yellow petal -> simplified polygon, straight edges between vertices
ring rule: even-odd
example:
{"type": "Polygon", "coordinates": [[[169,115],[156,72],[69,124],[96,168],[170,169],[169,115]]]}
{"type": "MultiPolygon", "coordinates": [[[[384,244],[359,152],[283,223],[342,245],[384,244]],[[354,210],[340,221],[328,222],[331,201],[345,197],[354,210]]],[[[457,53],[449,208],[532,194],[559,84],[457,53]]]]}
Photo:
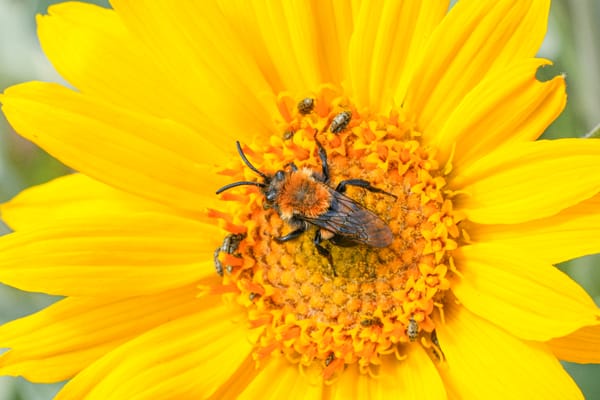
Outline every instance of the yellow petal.
{"type": "Polygon", "coordinates": [[[3,222],[7,223],[13,230],[19,230],[33,228],[47,224],[55,223],[64,219],[78,219],[91,216],[105,216],[106,218],[135,213],[158,212],[164,214],[175,214],[177,210],[126,193],[94,180],[82,174],[73,174],[58,178],[50,182],[29,188],[20,193],[7,203],[0,205],[0,210],[3,222]]]}
{"type": "MultiPolygon", "coordinates": [[[[119,16],[113,11],[89,4],[73,2],[52,5],[48,11],[50,15],[37,17],[38,35],[42,48],[59,73],[79,91],[87,95],[102,99],[121,108],[142,112],[161,118],[167,118],[179,121],[191,128],[206,135],[219,130],[219,126],[205,110],[201,110],[174,85],[170,76],[164,73],[157,64],[153,62],[148,49],[127,30],[119,16]]],[[[230,134],[223,130],[216,137],[230,134]]]]}
{"type": "Polygon", "coordinates": [[[581,363],[600,363],[600,324],[585,327],[567,336],[553,339],[548,342],[549,347],[559,359],[572,362],[581,363]]]}
{"type": "Polygon", "coordinates": [[[223,128],[216,134],[209,134],[213,140],[221,135],[231,140],[237,135],[239,139],[274,132],[273,116],[277,113],[275,95],[265,79],[252,54],[238,38],[216,1],[202,2],[180,2],[175,8],[172,2],[163,0],[132,1],[128,0],[115,0],[111,2],[126,27],[150,54],[150,58],[169,79],[171,86],[162,90],[176,90],[196,108],[223,128]]]}
{"type": "MultiPolygon", "coordinates": [[[[317,27],[319,23],[312,9],[313,4],[307,1],[298,2],[258,1],[250,3],[252,8],[249,14],[249,21],[255,29],[259,29],[259,42],[255,45],[259,45],[272,61],[265,64],[269,67],[273,66],[277,76],[283,87],[279,88],[299,93],[309,90],[315,90],[319,84],[323,82],[322,67],[320,59],[326,55],[319,43],[317,27]]],[[[263,56],[260,59],[262,65],[267,58],[263,56]]]]}
{"type": "Polygon", "coordinates": [[[584,326],[594,324],[600,321],[600,310],[585,291],[565,274],[556,268],[529,256],[526,249],[521,253],[517,253],[515,249],[493,244],[475,244],[462,247],[457,254],[461,276],[456,278],[452,286],[453,291],[463,306],[479,316],[491,321],[517,337],[530,340],[545,341],[551,338],[566,335],[584,326]]]}
{"type": "Polygon", "coordinates": [[[424,132],[425,138],[435,136],[441,129],[452,112],[466,95],[490,73],[497,69],[502,69],[515,60],[533,57],[545,35],[550,0],[525,0],[516,2],[512,0],[486,1],[474,0],[461,0],[452,9],[434,32],[415,71],[404,102],[406,106],[417,118],[417,126],[424,132]]]}
{"type": "Polygon", "coordinates": [[[227,306],[220,304],[203,310],[195,314],[168,322],[132,340],[101,358],[71,380],[58,395],[56,399],[97,399],[118,398],[122,399],[205,398],[217,390],[249,355],[252,349],[252,344],[248,337],[249,333],[243,324],[233,322],[240,316],[237,312],[227,306]]]}
{"type": "Polygon", "coordinates": [[[348,77],[348,48],[351,37],[354,31],[354,23],[357,5],[352,0],[345,0],[329,2],[325,2],[317,0],[311,0],[312,6],[312,16],[305,23],[313,24],[313,28],[316,33],[316,46],[320,46],[318,52],[320,58],[321,74],[323,82],[341,83],[348,77]]]}
{"type": "Polygon", "coordinates": [[[108,298],[99,299],[94,297],[77,298],[71,297],[60,301],[37,313],[8,323],[0,327],[0,347],[12,349],[0,356],[0,372],[4,375],[22,376],[31,381],[40,382],[57,382],[70,378],[94,361],[125,342],[150,329],[169,321],[195,312],[210,305],[210,298],[198,299],[198,289],[194,285],[154,295],[120,299],[108,298]]]}
{"type": "Polygon", "coordinates": [[[332,388],[331,400],[339,400],[353,398],[369,398],[374,397],[375,393],[369,384],[372,379],[370,376],[366,376],[359,372],[357,365],[351,365],[345,369],[339,379],[337,380],[332,388]]]}
{"type": "Polygon", "coordinates": [[[387,112],[392,105],[392,98],[402,99],[416,62],[422,56],[424,45],[447,11],[449,0],[409,1],[394,1],[364,2],[359,9],[349,49],[349,75],[353,96],[359,108],[366,107],[372,112],[387,112]]]}
{"type": "Polygon", "coordinates": [[[411,345],[406,350],[406,358],[400,361],[394,356],[387,356],[382,358],[382,364],[378,369],[375,377],[358,372],[358,368],[354,365],[346,368],[340,378],[333,385],[331,389],[331,400],[352,398],[361,399],[365,398],[382,400],[395,398],[402,399],[441,399],[446,397],[445,389],[442,380],[431,359],[420,345],[411,345]]]}
{"type": "Polygon", "coordinates": [[[549,63],[549,61],[538,59],[524,59],[516,62],[507,68],[488,75],[484,80],[465,96],[449,117],[439,133],[432,138],[433,145],[440,150],[442,162],[446,161],[451,150],[454,150],[452,161],[455,174],[460,174],[461,169],[505,144],[521,141],[530,141],[538,138],[563,109],[566,103],[565,81],[563,76],[558,76],[546,82],[537,81],[535,76],[538,68],[549,63]]]}
{"type": "Polygon", "coordinates": [[[527,253],[529,257],[550,264],[555,264],[586,255],[600,253],[600,241],[592,239],[600,237],[600,195],[596,195],[590,199],[568,208],[553,216],[529,222],[518,224],[508,224],[484,225],[474,224],[467,229],[472,241],[483,243],[493,243],[515,249],[522,254],[527,253]]]}
{"type": "Polygon", "coordinates": [[[505,146],[461,170],[459,175],[452,178],[450,184],[452,188],[467,193],[462,199],[457,199],[457,205],[472,221],[488,224],[503,224],[524,222],[550,216],[593,196],[600,191],[600,161],[600,140],[570,139],[546,140],[505,146]]]}
{"type": "Polygon", "coordinates": [[[232,370],[228,379],[220,385],[220,387],[211,395],[211,399],[230,399],[238,398],[239,395],[250,383],[256,377],[260,370],[257,366],[255,361],[250,354],[246,359],[236,366],[232,366],[232,370]]]}
{"type": "Polygon", "coordinates": [[[330,82],[339,85],[347,73],[347,50],[353,26],[353,13],[352,2],[347,0],[331,2],[323,2],[315,0],[296,2],[262,1],[244,1],[222,1],[222,7],[244,47],[249,49],[275,93],[289,91],[299,96],[315,91],[320,84],[330,82]]]}
{"type": "Polygon", "coordinates": [[[243,399],[298,399],[318,399],[322,397],[323,385],[321,382],[311,382],[308,377],[300,373],[298,365],[291,363],[286,359],[282,357],[273,356],[267,361],[267,365],[260,371],[243,391],[243,392],[234,398],[243,399]]]}
{"type": "Polygon", "coordinates": [[[0,237],[0,280],[6,284],[30,291],[61,295],[84,296],[104,295],[109,296],[131,296],[159,292],[193,283],[204,277],[214,276],[213,253],[223,235],[217,227],[181,218],[155,213],[129,215],[125,214],[113,218],[99,217],[65,221],[60,225],[41,226],[33,231],[18,232],[0,237]]]}
{"type": "Polygon", "coordinates": [[[583,399],[581,392],[553,355],[543,345],[523,342],[494,325],[472,314],[461,306],[448,303],[445,309],[446,323],[437,320],[437,336],[446,361],[438,368],[448,389],[458,399],[512,399],[516,398],[527,399],[583,399]]]}
{"type": "Polygon", "coordinates": [[[199,211],[204,208],[204,196],[214,196],[214,192],[222,183],[222,178],[215,176],[213,164],[222,163],[227,156],[223,146],[170,120],[161,119],[145,114],[130,112],[72,91],[55,84],[33,82],[9,88],[0,99],[7,119],[20,134],[33,141],[68,165],[97,179],[129,192],[181,209],[199,211]]]}
{"type": "Polygon", "coordinates": [[[398,398],[419,400],[420,399],[441,399],[446,398],[446,391],[442,380],[432,360],[428,355],[420,344],[410,344],[406,352],[407,359],[399,361],[394,357],[385,357],[381,370],[381,379],[375,379],[374,383],[380,387],[379,394],[380,399],[398,398]]]}

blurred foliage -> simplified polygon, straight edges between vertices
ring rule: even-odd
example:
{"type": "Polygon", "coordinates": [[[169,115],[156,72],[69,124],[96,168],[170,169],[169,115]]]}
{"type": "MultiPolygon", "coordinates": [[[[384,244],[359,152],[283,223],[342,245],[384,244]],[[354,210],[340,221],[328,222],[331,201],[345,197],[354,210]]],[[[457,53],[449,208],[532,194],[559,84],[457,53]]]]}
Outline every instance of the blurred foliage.
{"type": "MultiPolygon", "coordinates": [[[[600,19],[600,0],[553,0],[548,34],[539,56],[554,60],[554,66],[543,68],[539,73],[540,80],[545,80],[559,73],[567,73],[569,101],[565,111],[544,134],[544,138],[581,137],[600,123],[600,29],[597,23],[600,19]]],[[[60,1],[36,0],[0,0],[0,91],[13,84],[29,80],[62,81],[41,53],[35,34],[35,14],[44,13],[49,5],[60,1]]],[[[68,169],[32,144],[18,137],[1,116],[0,121],[0,201],[5,201],[26,187],[47,181],[54,177],[67,173],[68,169]]],[[[47,296],[36,294],[26,294],[10,288],[0,288],[0,322],[7,321],[43,308],[53,300],[47,296]]],[[[596,301],[600,304],[600,257],[590,256],[566,263],[560,266],[584,287],[596,301]]],[[[34,385],[19,378],[0,378],[0,400],[19,399],[49,399],[59,389],[61,385],[34,385]]],[[[580,365],[565,363],[567,369],[578,383],[588,399],[600,398],[600,365],[580,365]]],[[[87,1],[107,7],[107,1],[87,1]]]]}

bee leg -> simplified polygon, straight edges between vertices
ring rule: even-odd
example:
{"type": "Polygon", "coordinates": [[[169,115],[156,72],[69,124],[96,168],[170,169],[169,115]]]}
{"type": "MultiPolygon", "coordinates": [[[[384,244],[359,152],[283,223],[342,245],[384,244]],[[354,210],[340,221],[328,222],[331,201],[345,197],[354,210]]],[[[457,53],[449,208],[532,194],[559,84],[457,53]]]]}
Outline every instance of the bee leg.
{"type": "Polygon", "coordinates": [[[289,167],[293,172],[294,170],[294,172],[298,170],[298,168],[295,164],[294,162],[290,162],[288,163],[283,167],[285,168],[289,167]]]}
{"type": "Polygon", "coordinates": [[[322,241],[321,230],[317,230],[313,242],[316,248],[320,255],[326,257],[332,269],[334,276],[338,276],[337,275],[333,262],[332,257],[330,252],[320,244],[322,241]]]}
{"type": "Polygon", "coordinates": [[[278,237],[274,239],[279,243],[281,243],[289,241],[295,239],[305,232],[307,228],[306,224],[303,224],[297,229],[281,237],[278,237]]]}
{"type": "Polygon", "coordinates": [[[329,170],[327,160],[327,155],[325,150],[322,145],[318,140],[316,136],[318,132],[315,132],[314,141],[315,139],[316,145],[317,143],[319,157],[321,161],[322,167],[322,178],[325,183],[329,182],[329,170]]]}
{"type": "Polygon", "coordinates": [[[217,273],[219,276],[223,276],[223,266],[218,257],[221,251],[221,247],[218,247],[214,252],[214,257],[215,269],[217,273]]]}
{"type": "Polygon", "coordinates": [[[349,180],[344,180],[339,183],[334,191],[341,193],[345,192],[348,185],[351,186],[355,186],[363,188],[372,192],[386,194],[391,196],[397,199],[397,196],[393,194],[372,186],[368,181],[360,179],[347,179],[349,180]]]}

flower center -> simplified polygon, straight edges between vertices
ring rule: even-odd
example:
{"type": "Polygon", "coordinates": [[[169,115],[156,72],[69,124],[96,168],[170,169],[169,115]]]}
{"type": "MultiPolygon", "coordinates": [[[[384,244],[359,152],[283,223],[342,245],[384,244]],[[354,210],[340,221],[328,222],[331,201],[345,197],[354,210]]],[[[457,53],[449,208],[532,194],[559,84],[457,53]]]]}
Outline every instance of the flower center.
{"type": "Polygon", "coordinates": [[[253,328],[263,328],[255,354],[257,361],[277,351],[292,361],[307,366],[320,366],[326,379],[330,379],[347,364],[357,363],[363,372],[379,364],[381,355],[394,353],[402,357],[402,346],[417,340],[438,356],[432,313],[442,311],[453,265],[451,254],[460,239],[459,219],[445,191],[445,174],[436,160],[434,149],[421,146],[419,134],[399,111],[386,115],[363,115],[345,98],[328,89],[322,89],[316,96],[299,99],[283,96],[278,100],[282,118],[280,136],[272,137],[264,144],[241,145],[245,156],[263,176],[259,176],[240,160],[223,174],[242,181],[240,187],[227,188],[222,195],[227,210],[214,213],[231,233],[215,253],[215,262],[229,296],[246,308],[253,328]],[[381,238],[381,231],[392,233],[389,243],[381,238]],[[324,196],[310,196],[312,188],[324,196]],[[349,182],[343,189],[336,186],[343,181],[349,182]],[[322,169],[325,160],[328,171],[322,169]]]}

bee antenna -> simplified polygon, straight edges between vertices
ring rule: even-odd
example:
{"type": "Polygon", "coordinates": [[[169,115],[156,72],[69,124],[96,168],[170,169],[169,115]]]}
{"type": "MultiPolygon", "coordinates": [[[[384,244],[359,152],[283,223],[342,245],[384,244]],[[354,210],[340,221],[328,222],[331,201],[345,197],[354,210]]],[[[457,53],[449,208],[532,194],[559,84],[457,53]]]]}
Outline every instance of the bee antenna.
{"type": "Polygon", "coordinates": [[[247,185],[257,186],[263,188],[266,186],[264,183],[248,181],[238,181],[240,182],[235,182],[224,186],[217,190],[216,193],[217,195],[225,191],[238,186],[247,185]]]}
{"type": "MultiPolygon", "coordinates": [[[[238,152],[244,163],[253,171],[259,175],[264,179],[267,180],[268,178],[265,174],[260,171],[250,163],[250,162],[246,157],[242,149],[239,141],[236,141],[236,144],[238,152]]],[[[262,185],[258,185],[256,186],[260,186],[262,185]]]]}

